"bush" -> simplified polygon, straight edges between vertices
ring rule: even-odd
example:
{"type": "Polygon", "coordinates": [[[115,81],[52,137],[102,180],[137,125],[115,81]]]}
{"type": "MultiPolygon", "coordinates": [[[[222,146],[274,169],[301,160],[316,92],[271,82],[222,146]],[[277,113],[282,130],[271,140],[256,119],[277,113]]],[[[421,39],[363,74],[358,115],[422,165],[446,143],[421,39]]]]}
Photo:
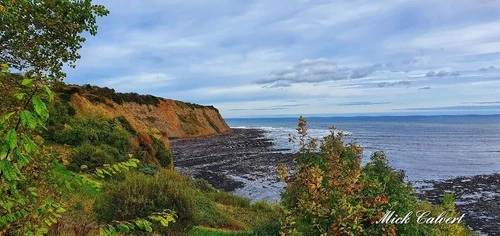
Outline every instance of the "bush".
{"type": "Polygon", "coordinates": [[[228,219],[216,209],[215,204],[198,189],[192,187],[191,179],[169,170],[162,170],[154,176],[148,176],[144,174],[135,172],[126,174],[124,180],[120,181],[111,182],[105,186],[103,196],[96,202],[95,209],[100,221],[107,223],[117,220],[129,220],[148,216],[155,212],[159,212],[165,209],[169,209],[175,211],[178,218],[175,224],[168,228],[169,231],[182,232],[195,225],[199,225],[216,226],[224,224],[228,219]]]}
{"type": "Polygon", "coordinates": [[[141,162],[142,163],[139,163],[137,170],[138,171],[147,175],[153,176],[159,171],[159,167],[154,165],[149,164],[141,162]]]}
{"type": "Polygon", "coordinates": [[[106,120],[102,118],[80,118],[76,117],[71,119],[67,125],[65,125],[63,129],[55,133],[53,140],[57,143],[77,146],[83,144],[85,141],[95,145],[104,144],[111,146],[117,149],[122,153],[126,153],[130,146],[130,134],[122,127],[120,123],[106,120]]]}
{"type": "Polygon", "coordinates": [[[173,158],[171,152],[166,147],[164,143],[160,140],[156,138],[152,137],[153,145],[154,150],[156,150],[156,154],[155,156],[158,161],[162,167],[172,167],[173,165],[173,158]]]}
{"type": "Polygon", "coordinates": [[[82,171],[87,172],[92,171],[99,167],[101,167],[105,164],[112,164],[124,160],[124,156],[115,148],[105,144],[103,144],[96,146],[88,142],[86,142],[78,147],[72,150],[69,156],[69,160],[68,169],[78,172],[78,171],[82,171]],[[86,166],[88,168],[81,169],[82,166],[86,166]]]}
{"type": "Polygon", "coordinates": [[[291,138],[301,144],[300,151],[296,159],[295,174],[292,178],[287,168],[281,164],[279,170],[281,179],[288,184],[282,195],[282,203],[284,207],[283,228],[284,233],[293,234],[318,235],[322,234],[345,235],[410,235],[466,235],[470,234],[463,224],[417,224],[416,219],[410,220],[408,224],[375,224],[389,211],[394,211],[398,216],[403,216],[410,212],[416,212],[420,210],[429,210],[435,217],[444,210],[450,211],[449,216],[457,216],[452,198],[447,197],[445,206],[434,206],[425,202],[419,202],[411,185],[404,182],[404,174],[389,167],[385,155],[381,152],[377,152],[372,155],[371,160],[363,169],[360,162],[363,149],[358,145],[353,143],[345,145],[343,141],[343,134],[332,128],[332,132],[318,145],[318,141],[307,136],[306,120],[300,117],[298,127],[299,137],[291,138]]]}
{"type": "Polygon", "coordinates": [[[49,113],[50,115],[47,121],[47,125],[48,129],[43,133],[43,137],[47,140],[53,141],[56,136],[57,132],[63,130],[65,126],[76,113],[76,112],[67,102],[63,101],[57,101],[49,106],[49,113]]]}

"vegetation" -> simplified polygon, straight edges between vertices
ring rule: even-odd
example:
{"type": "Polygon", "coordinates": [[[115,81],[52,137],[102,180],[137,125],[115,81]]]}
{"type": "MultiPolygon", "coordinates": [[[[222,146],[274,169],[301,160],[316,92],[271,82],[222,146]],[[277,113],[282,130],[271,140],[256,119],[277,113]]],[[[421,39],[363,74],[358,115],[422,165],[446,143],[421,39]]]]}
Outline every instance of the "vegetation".
{"type": "Polygon", "coordinates": [[[107,15],[108,11],[102,5],[93,5],[91,0],[66,0],[56,1],[42,0],[38,1],[28,0],[24,1],[8,0],[0,0],[0,24],[3,28],[0,32],[0,64],[7,64],[17,70],[25,73],[29,76],[40,77],[49,77],[53,79],[61,79],[66,75],[62,70],[65,64],[74,67],[76,60],[80,58],[78,51],[86,40],[82,33],[97,34],[97,27],[96,18],[107,15]]]}
{"type": "MultiPolygon", "coordinates": [[[[343,144],[343,134],[334,131],[321,142],[307,137],[306,121],[301,118],[299,122],[299,137],[295,139],[301,146],[293,176],[284,165],[280,169],[280,178],[287,183],[280,206],[262,202],[252,203],[247,199],[216,190],[205,181],[192,179],[174,172],[172,155],[163,141],[153,134],[137,132],[124,118],[82,117],[68,104],[69,93],[85,93],[94,102],[105,102],[110,99],[118,103],[131,102],[148,105],[159,105],[160,98],[131,93],[120,94],[109,88],[66,86],[56,81],[65,77],[62,68],[66,65],[72,66],[79,57],[78,51],[85,40],[82,33],[97,34],[96,18],[109,13],[103,6],[93,5],[91,0],[30,1],[0,0],[0,24],[4,26],[0,34],[0,85],[4,92],[0,101],[0,235],[149,235],[153,234],[220,235],[396,235],[468,235],[466,228],[460,224],[433,225],[412,223],[406,224],[376,224],[387,211],[394,211],[401,216],[410,211],[426,210],[434,214],[447,210],[450,216],[457,216],[452,195],[446,195],[441,207],[417,200],[411,186],[403,181],[403,174],[390,168],[383,152],[375,153],[365,168],[360,165],[362,148],[355,144],[343,144]],[[59,99],[53,92],[59,92],[59,99]]],[[[183,108],[197,108],[198,105],[187,103],[183,108]]],[[[180,116],[181,120],[195,118],[180,116]]],[[[181,127],[189,131],[190,127],[181,127]]]]}
{"type": "Polygon", "coordinates": [[[317,140],[307,136],[306,120],[301,117],[297,128],[299,136],[290,138],[294,141],[298,141],[300,145],[300,150],[296,159],[295,173],[292,178],[287,166],[281,165],[279,169],[281,179],[288,184],[282,195],[282,202],[284,209],[282,229],[282,233],[294,235],[423,235],[466,235],[471,234],[463,224],[442,224],[438,226],[430,224],[418,224],[416,220],[410,221],[406,224],[378,223],[388,211],[394,211],[398,216],[403,216],[410,212],[416,212],[420,210],[430,211],[432,215],[436,216],[445,210],[449,211],[447,217],[454,217],[458,215],[455,210],[453,201],[450,196],[446,196],[444,206],[434,206],[426,202],[418,201],[410,184],[405,183],[403,179],[404,175],[388,166],[386,156],[381,152],[377,152],[372,155],[371,160],[364,168],[360,164],[362,150],[360,146],[354,143],[344,144],[342,132],[337,132],[333,126],[330,136],[325,137],[320,144],[317,140]]]}
{"type": "Polygon", "coordinates": [[[60,86],[55,92],[60,93],[62,98],[66,98],[64,99],[68,101],[71,94],[78,93],[84,95],[91,101],[95,103],[106,103],[106,99],[113,101],[118,104],[122,104],[125,102],[131,102],[136,103],[142,105],[151,105],[158,106],[161,100],[161,98],[150,95],[140,95],[136,93],[119,93],[111,88],[94,86],[87,84],[81,87],[79,86],[60,86]]]}

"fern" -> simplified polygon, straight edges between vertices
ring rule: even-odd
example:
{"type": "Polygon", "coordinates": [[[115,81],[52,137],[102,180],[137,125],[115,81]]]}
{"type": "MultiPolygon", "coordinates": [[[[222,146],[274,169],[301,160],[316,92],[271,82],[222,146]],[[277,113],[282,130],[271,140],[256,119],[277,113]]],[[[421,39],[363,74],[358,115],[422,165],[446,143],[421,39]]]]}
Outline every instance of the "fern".
{"type": "Polygon", "coordinates": [[[120,233],[131,233],[134,231],[141,231],[150,233],[153,232],[154,222],[159,223],[160,227],[168,227],[171,223],[175,223],[176,216],[174,211],[166,210],[165,211],[153,214],[145,218],[141,218],[133,220],[127,221],[115,221],[113,225],[106,225],[100,227],[100,235],[105,236],[116,236],[120,233]]]}
{"type": "Polygon", "coordinates": [[[127,161],[115,163],[113,164],[104,164],[102,168],[97,168],[94,173],[94,176],[102,179],[106,178],[106,176],[110,177],[119,173],[130,170],[130,168],[136,168],[138,164],[140,161],[139,160],[134,158],[133,159],[131,155],[129,155],[129,159],[127,161]]]}

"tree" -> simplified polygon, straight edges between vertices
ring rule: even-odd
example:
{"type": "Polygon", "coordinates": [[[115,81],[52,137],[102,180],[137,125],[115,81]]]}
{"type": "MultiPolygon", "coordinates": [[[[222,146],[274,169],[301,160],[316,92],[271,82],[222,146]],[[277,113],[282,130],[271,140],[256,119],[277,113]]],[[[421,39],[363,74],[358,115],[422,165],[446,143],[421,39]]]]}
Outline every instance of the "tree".
{"type": "Polygon", "coordinates": [[[101,5],[93,5],[91,0],[0,0],[0,64],[6,64],[19,71],[31,75],[61,79],[66,75],[62,70],[66,64],[73,68],[76,60],[80,58],[78,51],[86,40],[82,33],[86,32],[94,36],[97,32],[96,18],[110,13],[101,5]]]}
{"type": "Polygon", "coordinates": [[[75,175],[62,173],[59,159],[45,147],[39,133],[44,128],[49,115],[46,103],[51,101],[55,98],[50,88],[54,80],[62,79],[65,75],[62,70],[65,65],[74,66],[74,62],[79,58],[78,51],[85,40],[82,34],[87,32],[94,36],[97,30],[96,17],[109,14],[103,6],[91,4],[91,0],[0,0],[0,84],[2,91],[0,99],[0,197],[0,235],[41,235],[47,233],[49,228],[65,210],[59,201],[62,186],[71,180],[82,179],[75,175]],[[9,68],[14,69],[14,74],[9,68]]]}

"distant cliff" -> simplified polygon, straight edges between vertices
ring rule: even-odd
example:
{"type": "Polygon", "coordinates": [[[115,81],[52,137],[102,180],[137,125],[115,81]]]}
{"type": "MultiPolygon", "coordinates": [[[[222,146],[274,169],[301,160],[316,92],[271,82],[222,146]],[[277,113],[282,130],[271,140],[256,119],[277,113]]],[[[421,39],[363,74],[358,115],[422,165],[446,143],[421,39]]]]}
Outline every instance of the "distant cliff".
{"type": "Polygon", "coordinates": [[[111,89],[88,85],[84,86],[66,85],[61,85],[55,90],[58,92],[60,99],[67,101],[76,111],[80,115],[89,117],[98,116],[111,119],[118,118],[124,118],[136,132],[155,136],[160,139],[168,146],[168,138],[187,138],[214,135],[230,131],[229,126],[225,122],[217,109],[212,106],[205,106],[147,95],[141,95],[134,93],[118,93],[111,89]]]}

